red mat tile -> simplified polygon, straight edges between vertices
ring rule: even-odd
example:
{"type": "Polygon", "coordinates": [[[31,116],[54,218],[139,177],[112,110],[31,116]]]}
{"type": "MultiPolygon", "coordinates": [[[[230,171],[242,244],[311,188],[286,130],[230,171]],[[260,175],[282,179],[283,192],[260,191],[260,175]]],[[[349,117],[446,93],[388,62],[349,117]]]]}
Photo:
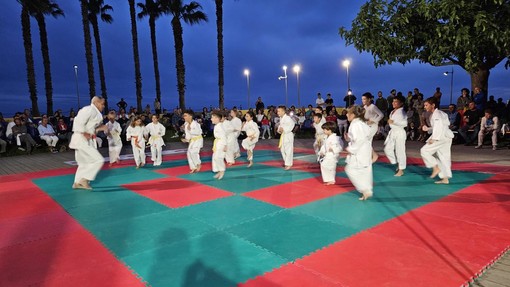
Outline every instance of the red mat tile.
{"type": "Polygon", "coordinates": [[[232,196],[232,193],[191,181],[178,178],[165,178],[163,179],[152,180],[134,184],[124,185],[124,187],[166,206],[173,208],[177,208],[225,197],[232,196]]]}
{"type": "Polygon", "coordinates": [[[78,231],[73,233],[40,240],[7,248],[0,249],[0,286],[70,286],[126,286],[144,286],[143,283],[86,231],[78,231]]]}
{"type": "Polygon", "coordinates": [[[484,202],[458,196],[450,195],[440,200],[422,207],[417,210],[431,214],[447,217],[497,228],[510,230],[510,205],[490,202],[484,202]]]}
{"type": "Polygon", "coordinates": [[[245,283],[237,285],[240,287],[280,287],[284,286],[303,287],[307,287],[311,286],[318,287],[341,287],[342,285],[320,275],[309,271],[300,266],[293,264],[287,264],[262,276],[249,280],[245,283]]]}
{"type": "Polygon", "coordinates": [[[54,236],[77,231],[82,229],[82,226],[70,216],[67,212],[62,209],[57,210],[25,217],[20,217],[2,221],[0,221],[0,249],[6,247],[28,242],[54,236]]]}
{"type": "Polygon", "coordinates": [[[402,241],[428,250],[455,258],[460,265],[469,266],[469,270],[476,269],[480,269],[485,266],[498,255],[508,246],[510,237],[510,230],[498,229],[458,220],[424,213],[417,211],[412,211],[404,215],[386,222],[368,231],[368,232],[392,238],[398,241],[402,241]]]}
{"type": "Polygon", "coordinates": [[[313,178],[285,184],[261,189],[246,193],[242,195],[285,208],[290,208],[305,204],[314,201],[333,196],[337,194],[349,191],[354,188],[348,179],[337,177],[336,180],[336,185],[328,186],[324,186],[320,178],[313,178]]]}
{"type": "MultiPolygon", "coordinates": [[[[187,165],[175,167],[157,170],[155,171],[158,173],[167,175],[172,176],[180,176],[186,174],[190,172],[189,166],[186,164],[187,165]]],[[[201,164],[201,168],[200,172],[205,172],[210,171],[212,170],[212,166],[210,162],[206,162],[201,164]]]]}
{"type": "Polygon", "coordinates": [[[502,204],[510,204],[510,174],[497,174],[492,177],[488,179],[468,187],[457,192],[452,195],[486,202],[496,202],[502,204]]]}
{"type": "Polygon", "coordinates": [[[442,255],[408,244],[388,239],[385,237],[366,232],[363,232],[346,240],[336,243],[302,259],[296,261],[296,264],[324,275],[347,286],[390,286],[394,287],[401,286],[460,286],[470,278],[478,269],[467,270],[456,262],[454,258],[442,255]]]}
{"type": "Polygon", "coordinates": [[[494,174],[501,173],[506,173],[510,172],[510,166],[502,166],[472,162],[453,162],[452,165],[452,169],[455,170],[468,171],[475,172],[496,173],[494,174]]]}
{"type": "Polygon", "coordinates": [[[4,183],[0,185],[0,221],[1,221],[18,217],[24,217],[52,211],[61,210],[61,207],[52,199],[48,195],[44,193],[30,181],[20,181],[16,182],[11,182],[7,184],[4,183]]]}

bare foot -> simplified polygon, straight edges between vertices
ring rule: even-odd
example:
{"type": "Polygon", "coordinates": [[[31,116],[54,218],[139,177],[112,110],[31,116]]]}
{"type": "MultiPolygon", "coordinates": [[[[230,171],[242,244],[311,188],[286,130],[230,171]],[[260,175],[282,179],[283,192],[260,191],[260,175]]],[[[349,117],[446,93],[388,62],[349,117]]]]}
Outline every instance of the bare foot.
{"type": "Polygon", "coordinates": [[[362,196],[358,199],[361,201],[364,201],[368,199],[373,196],[373,192],[364,192],[362,196]]]}
{"type": "Polygon", "coordinates": [[[440,170],[436,165],[435,167],[433,167],[432,173],[430,177],[430,178],[434,178],[439,174],[440,170]]]}
{"type": "Polygon", "coordinates": [[[216,180],[219,176],[219,172],[215,174],[214,177],[216,180]]]}
{"type": "Polygon", "coordinates": [[[400,169],[398,169],[397,173],[393,176],[399,177],[404,175],[404,170],[400,169]]]}
{"type": "Polygon", "coordinates": [[[223,172],[218,172],[218,176],[217,179],[220,180],[222,179],[225,173],[226,172],[221,171],[223,172]]]}
{"type": "Polygon", "coordinates": [[[444,178],[438,181],[435,181],[435,184],[449,184],[449,182],[448,178],[444,178]]]}
{"type": "Polygon", "coordinates": [[[191,174],[196,172],[196,169],[192,169],[189,173],[191,174]]]}
{"type": "Polygon", "coordinates": [[[198,172],[199,172],[201,168],[201,164],[198,164],[196,167],[195,171],[198,172]]]}
{"type": "Polygon", "coordinates": [[[286,170],[290,170],[291,168],[291,166],[285,166],[284,170],[285,169],[286,170]]]}
{"type": "Polygon", "coordinates": [[[137,164],[136,169],[139,169],[141,167],[138,165],[137,164]]]}
{"type": "Polygon", "coordinates": [[[228,166],[232,166],[234,163],[229,163],[231,162],[227,163],[228,166]]]}
{"type": "Polygon", "coordinates": [[[324,185],[328,186],[329,185],[333,185],[336,183],[334,182],[325,182],[324,185]]]}
{"type": "Polygon", "coordinates": [[[246,167],[250,168],[253,164],[253,161],[251,160],[250,159],[248,166],[246,167]]]}

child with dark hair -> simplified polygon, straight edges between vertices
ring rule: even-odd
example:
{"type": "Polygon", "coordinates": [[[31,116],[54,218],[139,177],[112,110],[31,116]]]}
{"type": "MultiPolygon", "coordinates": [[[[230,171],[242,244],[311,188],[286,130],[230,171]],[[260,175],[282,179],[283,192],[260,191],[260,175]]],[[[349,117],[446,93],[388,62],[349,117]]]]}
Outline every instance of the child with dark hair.
{"type": "Polygon", "coordinates": [[[321,147],[319,153],[319,162],[320,162],[322,178],[325,185],[334,185],[335,183],[336,169],[340,153],[342,149],[339,137],[335,133],[337,129],[336,123],[332,122],[327,122],[322,125],[322,129],[326,138],[321,147]]]}
{"type": "Polygon", "coordinates": [[[127,129],[126,134],[127,140],[131,142],[133,154],[137,169],[144,166],[146,162],[145,157],[145,138],[147,135],[141,116],[135,116],[130,125],[127,129]]]}
{"type": "Polygon", "coordinates": [[[215,138],[213,145],[212,168],[213,172],[217,174],[213,177],[219,180],[223,178],[226,169],[225,164],[225,159],[227,148],[227,134],[224,129],[222,121],[223,117],[222,113],[218,111],[214,111],[211,115],[211,120],[214,125],[213,133],[215,138]]]}
{"type": "Polygon", "coordinates": [[[248,167],[251,167],[253,164],[253,151],[257,142],[259,138],[260,132],[257,125],[254,121],[255,114],[249,110],[245,115],[245,121],[242,127],[242,131],[245,131],[247,136],[242,142],[242,147],[247,150],[247,158],[249,162],[248,167]]]}
{"type": "Polygon", "coordinates": [[[190,173],[194,173],[200,171],[201,167],[200,150],[203,146],[203,141],[202,130],[199,123],[193,119],[194,113],[190,110],[186,110],[183,114],[183,118],[185,122],[184,127],[185,136],[181,141],[189,143],[187,152],[187,156],[188,162],[190,169],[190,173]]]}

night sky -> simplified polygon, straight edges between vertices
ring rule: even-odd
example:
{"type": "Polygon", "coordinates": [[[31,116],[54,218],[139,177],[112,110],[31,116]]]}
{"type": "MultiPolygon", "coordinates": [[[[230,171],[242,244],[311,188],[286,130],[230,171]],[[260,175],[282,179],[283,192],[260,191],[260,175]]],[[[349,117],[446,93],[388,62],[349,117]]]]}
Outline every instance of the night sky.
{"type": "MultiPolygon", "coordinates": [[[[343,106],[342,100],[347,88],[347,73],[340,63],[345,59],[351,59],[350,85],[360,104],[360,94],[369,91],[375,94],[381,89],[386,97],[393,88],[406,93],[416,87],[427,97],[432,95],[438,86],[443,92],[443,103],[449,103],[451,77],[442,75],[452,67],[434,67],[416,62],[403,66],[397,63],[375,69],[372,57],[367,53],[360,54],[352,47],[347,47],[337,33],[340,26],[350,27],[363,1],[332,0],[311,1],[307,0],[224,0],[225,106],[247,106],[247,80],[243,73],[244,69],[250,69],[250,100],[252,108],[257,97],[261,97],[267,105],[285,104],[285,84],[277,78],[283,75],[282,66],[287,64],[289,105],[297,103],[297,80],[291,66],[300,64],[300,93],[302,106],[315,102],[317,92],[332,93],[336,106],[343,106]]],[[[65,18],[46,18],[54,91],[54,109],[61,108],[66,115],[71,107],[77,108],[77,98],[74,65],[78,65],[78,82],[81,106],[88,102],[88,85],[79,0],[56,1],[65,12],[65,18]]],[[[184,24],[184,57],[186,68],[186,104],[193,109],[218,105],[216,26],[215,6],[213,0],[201,0],[204,11],[209,16],[209,22],[191,26],[184,24]]],[[[136,106],[132,45],[128,2],[123,0],[106,0],[114,8],[112,24],[100,23],[108,98],[112,107],[123,96],[130,106],[136,106]]],[[[0,19],[0,40],[2,44],[0,56],[0,111],[9,118],[16,111],[31,107],[26,77],[26,70],[20,18],[21,6],[15,1],[3,1],[3,15],[0,19]]],[[[174,45],[169,16],[164,16],[156,22],[163,109],[173,109],[178,105],[174,45]]],[[[152,104],[155,97],[155,88],[148,18],[137,21],[143,84],[143,105],[152,104]]],[[[43,71],[37,22],[32,18],[32,36],[40,111],[46,111],[43,71]]],[[[490,72],[489,95],[510,99],[509,71],[504,70],[504,61],[490,72]]],[[[454,66],[453,98],[455,103],[462,87],[470,87],[470,79],[466,71],[454,66]]],[[[96,63],[96,93],[100,94],[98,70],[96,63]]]]}

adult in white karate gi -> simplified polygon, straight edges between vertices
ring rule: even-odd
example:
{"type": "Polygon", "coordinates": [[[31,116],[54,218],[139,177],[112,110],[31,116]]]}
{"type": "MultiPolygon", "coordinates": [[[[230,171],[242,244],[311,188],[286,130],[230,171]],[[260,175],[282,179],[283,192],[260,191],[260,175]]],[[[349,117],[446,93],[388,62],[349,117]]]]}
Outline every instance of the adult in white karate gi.
{"type": "Polygon", "coordinates": [[[50,151],[53,153],[57,152],[56,147],[58,140],[59,140],[54,129],[53,128],[48,122],[48,118],[49,117],[45,116],[41,119],[41,122],[38,127],[38,131],[41,139],[45,141],[46,142],[48,146],[50,151]]]}
{"type": "Polygon", "coordinates": [[[232,165],[235,163],[235,159],[240,156],[240,150],[238,140],[241,130],[242,126],[242,122],[237,116],[237,110],[234,109],[230,111],[231,120],[224,119],[224,128],[227,132],[227,145],[226,160],[227,164],[232,165]]]}
{"type": "Polygon", "coordinates": [[[326,121],[325,117],[323,117],[322,113],[314,113],[313,118],[313,124],[315,131],[315,140],[313,145],[316,155],[319,155],[319,152],[324,141],[325,141],[326,137],[322,128],[322,125],[327,122],[326,121]]]}
{"type": "MultiPolygon", "coordinates": [[[[364,116],[367,124],[370,128],[370,138],[373,142],[373,138],[377,132],[379,123],[384,117],[384,115],[377,106],[373,104],[373,95],[369,92],[362,94],[362,102],[364,106],[365,112],[364,116]]],[[[374,162],[378,160],[378,155],[373,148],[372,155],[372,161],[374,162]]]]}
{"type": "Polygon", "coordinates": [[[364,121],[364,110],[361,106],[354,105],[347,109],[348,111],[347,116],[350,123],[349,129],[347,134],[349,142],[346,150],[348,153],[346,160],[346,164],[345,171],[348,177],[354,186],[362,195],[359,199],[362,200],[366,200],[373,196],[373,183],[372,160],[372,148],[370,138],[370,128],[364,121]]]}
{"type": "Polygon", "coordinates": [[[454,136],[453,132],[449,128],[450,122],[447,114],[437,108],[437,98],[431,97],[424,101],[424,106],[425,110],[432,113],[430,119],[431,127],[423,126],[422,130],[432,134],[420,151],[421,155],[427,168],[432,168],[431,178],[438,176],[441,180],[434,182],[438,184],[448,184],[449,180],[452,176],[451,167],[451,150],[452,140],[454,136]]]}
{"type": "Polygon", "coordinates": [[[334,185],[335,183],[337,163],[339,158],[339,154],[342,150],[342,149],[339,137],[337,136],[335,132],[337,129],[336,123],[332,122],[328,122],[323,124],[321,128],[323,129],[326,139],[321,146],[319,153],[319,158],[321,169],[322,178],[325,185],[334,185]]]}
{"type": "Polygon", "coordinates": [[[245,115],[246,120],[242,127],[242,131],[245,131],[247,136],[242,142],[242,147],[247,150],[247,158],[249,162],[248,167],[251,167],[253,164],[253,151],[257,142],[259,138],[260,133],[258,125],[253,120],[255,116],[252,111],[248,111],[245,115]]]}
{"type": "Polygon", "coordinates": [[[135,116],[126,131],[126,137],[128,141],[131,141],[132,150],[137,169],[144,166],[146,162],[145,147],[145,138],[147,135],[146,129],[140,116],[135,116]]]}
{"type": "Polygon", "coordinates": [[[407,114],[403,107],[405,100],[403,96],[399,94],[393,98],[392,103],[393,110],[391,112],[388,121],[389,126],[391,128],[385,141],[384,151],[391,164],[397,164],[397,168],[395,176],[400,176],[404,175],[404,171],[406,168],[407,159],[406,158],[406,143],[407,135],[405,129],[408,123],[407,118],[407,114]]]}
{"type": "Polygon", "coordinates": [[[200,171],[201,167],[200,150],[203,146],[203,141],[202,130],[199,124],[193,119],[194,113],[190,110],[183,112],[185,137],[182,141],[189,143],[187,152],[187,156],[188,162],[190,169],[190,173],[194,173],[200,171]]]}
{"type": "Polygon", "coordinates": [[[116,115],[115,111],[110,111],[108,114],[108,122],[106,123],[107,129],[105,132],[106,133],[109,147],[109,152],[110,166],[114,164],[120,162],[120,154],[123,146],[121,138],[122,128],[119,123],[114,119],[116,119],[116,115]]]}
{"type": "Polygon", "coordinates": [[[165,135],[166,129],[159,121],[159,114],[154,114],[151,119],[153,121],[145,127],[146,131],[150,136],[148,142],[150,144],[151,154],[151,158],[154,166],[160,166],[162,162],[162,148],[165,144],[163,137],[165,135]]]}
{"type": "Polygon", "coordinates": [[[69,146],[70,148],[75,150],[75,159],[78,165],[73,185],[72,188],[85,189],[92,189],[89,182],[95,180],[97,174],[103,165],[104,159],[102,155],[98,152],[95,138],[98,131],[106,131],[106,126],[102,124],[103,118],[101,113],[104,108],[104,99],[96,96],[91,99],[91,104],[80,109],[73,122],[73,134],[69,146]]]}
{"type": "Polygon", "coordinates": [[[279,106],[277,109],[277,113],[280,118],[280,123],[276,132],[280,133],[279,147],[284,161],[284,166],[285,170],[289,170],[293,164],[294,140],[294,135],[293,130],[295,126],[295,122],[291,117],[286,114],[286,106],[279,106]]]}
{"type": "Polygon", "coordinates": [[[215,138],[213,145],[212,170],[217,174],[213,177],[219,179],[223,178],[226,168],[225,163],[225,157],[227,149],[227,134],[223,126],[225,122],[222,122],[223,116],[222,112],[214,111],[211,115],[211,121],[214,125],[213,133],[215,138]]]}

